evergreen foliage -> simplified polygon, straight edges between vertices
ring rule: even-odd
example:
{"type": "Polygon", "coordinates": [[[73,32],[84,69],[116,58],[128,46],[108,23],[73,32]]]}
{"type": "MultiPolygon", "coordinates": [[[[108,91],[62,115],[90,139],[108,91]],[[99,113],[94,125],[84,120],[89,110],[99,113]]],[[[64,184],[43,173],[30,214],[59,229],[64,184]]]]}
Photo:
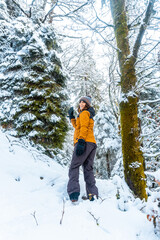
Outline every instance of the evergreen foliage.
{"type": "Polygon", "coordinates": [[[95,170],[98,175],[103,178],[109,178],[117,160],[119,159],[121,150],[121,140],[119,135],[118,134],[118,129],[116,120],[112,112],[111,111],[111,107],[106,105],[105,103],[101,103],[101,105],[95,117],[95,135],[97,143],[97,148],[95,164],[95,170]]]}
{"type": "Polygon", "coordinates": [[[67,131],[66,112],[66,106],[67,94],[65,89],[66,85],[66,74],[64,73],[60,58],[58,56],[60,49],[58,46],[53,27],[47,23],[39,25],[40,24],[33,23],[32,19],[20,16],[15,17],[9,15],[9,10],[4,2],[3,6],[8,14],[7,19],[5,18],[1,19],[0,46],[0,80],[1,78],[0,87],[1,88],[0,99],[1,104],[0,111],[0,121],[2,126],[6,129],[10,129],[12,134],[15,136],[21,137],[26,136],[35,143],[41,145],[46,149],[50,151],[57,148],[61,148],[67,131]]]}
{"type": "Polygon", "coordinates": [[[142,143],[143,141],[142,148],[144,153],[145,159],[145,169],[148,171],[157,171],[160,167],[160,115],[160,105],[159,107],[160,97],[159,84],[157,84],[157,87],[145,87],[141,92],[140,97],[141,101],[139,113],[141,120],[142,130],[141,137],[142,143]]]}

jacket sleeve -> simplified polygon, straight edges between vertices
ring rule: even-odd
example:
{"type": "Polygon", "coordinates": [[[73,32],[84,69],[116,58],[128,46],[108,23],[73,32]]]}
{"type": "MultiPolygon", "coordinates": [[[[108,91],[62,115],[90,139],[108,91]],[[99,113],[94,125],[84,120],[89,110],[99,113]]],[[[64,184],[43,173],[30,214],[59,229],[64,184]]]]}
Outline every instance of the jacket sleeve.
{"type": "Polygon", "coordinates": [[[83,111],[80,115],[80,123],[81,127],[80,130],[79,139],[84,139],[85,141],[88,133],[89,122],[90,118],[90,113],[87,111],[83,111]]]}
{"type": "Polygon", "coordinates": [[[77,119],[73,118],[72,117],[71,122],[74,128],[76,128],[76,120],[77,119]]]}

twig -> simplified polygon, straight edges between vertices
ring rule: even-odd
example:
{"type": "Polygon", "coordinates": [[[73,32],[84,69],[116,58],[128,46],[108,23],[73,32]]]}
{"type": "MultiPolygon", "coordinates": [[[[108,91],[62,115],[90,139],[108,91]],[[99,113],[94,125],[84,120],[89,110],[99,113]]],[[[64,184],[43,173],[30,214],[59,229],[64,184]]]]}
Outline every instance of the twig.
{"type": "Polygon", "coordinates": [[[76,36],[72,36],[61,34],[56,34],[59,36],[65,37],[68,38],[79,39],[83,38],[81,36],[77,37],[76,36]]]}
{"type": "Polygon", "coordinates": [[[38,225],[38,223],[35,215],[36,213],[36,211],[33,211],[35,212],[30,214],[34,217],[37,227],[38,225]]]}
{"type": "Polygon", "coordinates": [[[63,219],[65,211],[64,212],[65,208],[65,202],[63,198],[63,207],[62,216],[60,222],[61,225],[63,220],[63,219]]]}
{"type": "Polygon", "coordinates": [[[56,0],[56,2],[48,12],[45,16],[43,20],[42,21],[43,24],[46,20],[48,16],[54,9],[57,5],[58,2],[56,0]]]}
{"type": "Polygon", "coordinates": [[[85,25],[93,31],[98,34],[99,34],[100,37],[110,46],[114,49],[119,52],[121,52],[121,50],[119,48],[115,47],[114,46],[114,45],[107,40],[105,38],[101,33],[102,32],[99,32],[96,28],[92,27],[89,23],[86,22],[86,23],[80,19],[79,18],[79,22],[80,22],[85,25]]]}
{"type": "Polygon", "coordinates": [[[96,18],[101,22],[107,26],[105,27],[110,27],[114,28],[114,25],[106,23],[106,22],[99,18],[99,17],[95,8],[93,4],[92,5],[92,6],[96,15],[96,18]]]}
{"type": "Polygon", "coordinates": [[[28,18],[30,18],[30,14],[28,14],[21,8],[20,4],[19,4],[14,0],[11,1],[25,14],[28,18]]]}
{"type": "Polygon", "coordinates": [[[36,0],[32,0],[31,6],[33,6],[33,5],[35,1],[36,0]]]}
{"type": "Polygon", "coordinates": [[[99,217],[98,219],[96,218],[95,217],[92,213],[88,211],[89,214],[93,217],[96,222],[97,226],[99,226],[99,221],[98,223],[99,217]]]}
{"type": "MultiPolygon", "coordinates": [[[[74,9],[74,10],[69,12],[64,15],[61,14],[53,16],[53,18],[62,17],[68,17],[72,14],[78,11],[85,6],[89,4],[88,1],[76,9],[74,9]]],[[[54,6],[50,9],[48,13],[47,13],[42,21],[42,23],[44,23],[47,17],[53,10],[56,6],[57,5],[57,1],[54,6]]]]}
{"type": "Polygon", "coordinates": [[[12,142],[6,134],[5,135],[6,137],[9,142],[10,146],[9,145],[10,152],[14,152],[13,146],[12,142]]]}
{"type": "Polygon", "coordinates": [[[160,43],[160,42],[158,42],[145,56],[141,59],[136,62],[136,64],[142,61],[155,49],[160,43]]]}
{"type": "Polygon", "coordinates": [[[133,20],[132,23],[131,22],[128,26],[128,30],[129,29],[134,26],[132,24],[140,18],[145,12],[145,10],[133,20]]]}
{"type": "Polygon", "coordinates": [[[106,198],[102,199],[99,195],[100,200],[101,198],[101,203],[100,204],[108,198],[106,198]]]}

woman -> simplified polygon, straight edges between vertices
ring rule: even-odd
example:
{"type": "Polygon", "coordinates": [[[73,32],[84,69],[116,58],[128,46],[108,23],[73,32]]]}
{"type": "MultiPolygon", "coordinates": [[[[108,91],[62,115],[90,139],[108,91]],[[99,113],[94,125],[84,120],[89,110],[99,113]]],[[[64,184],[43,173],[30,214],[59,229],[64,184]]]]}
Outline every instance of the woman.
{"type": "Polygon", "coordinates": [[[74,128],[75,128],[74,137],[74,150],[70,167],[69,172],[69,180],[67,188],[68,193],[71,201],[74,202],[78,201],[78,198],[80,194],[79,175],[79,167],[82,165],[83,168],[84,178],[86,185],[86,190],[88,199],[93,201],[95,195],[98,199],[98,190],[95,184],[95,180],[93,170],[93,163],[97,147],[93,131],[94,123],[93,118],[95,114],[93,107],[91,107],[91,97],[86,96],[80,98],[78,110],[79,114],[76,120],[73,114],[73,106],[69,111],[69,117],[74,128]]]}

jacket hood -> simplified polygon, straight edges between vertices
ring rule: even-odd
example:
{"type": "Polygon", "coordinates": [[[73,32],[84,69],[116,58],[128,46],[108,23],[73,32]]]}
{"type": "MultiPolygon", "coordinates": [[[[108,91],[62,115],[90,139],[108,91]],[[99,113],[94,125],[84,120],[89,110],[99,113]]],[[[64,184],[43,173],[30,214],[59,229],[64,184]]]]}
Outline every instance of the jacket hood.
{"type": "Polygon", "coordinates": [[[93,117],[95,116],[95,111],[93,107],[91,107],[87,109],[90,113],[92,118],[93,117]]]}

